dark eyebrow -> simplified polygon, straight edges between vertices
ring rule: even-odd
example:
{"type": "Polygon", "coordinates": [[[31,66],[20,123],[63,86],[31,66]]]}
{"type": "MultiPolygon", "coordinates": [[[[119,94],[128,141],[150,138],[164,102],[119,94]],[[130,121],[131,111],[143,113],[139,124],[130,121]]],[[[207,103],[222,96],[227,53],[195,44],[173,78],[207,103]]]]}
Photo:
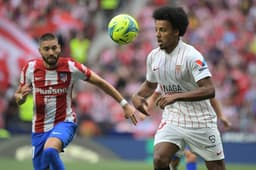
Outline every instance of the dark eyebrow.
{"type": "Polygon", "coordinates": [[[56,49],[57,47],[57,45],[52,45],[54,46],[44,46],[43,49],[56,49]]]}

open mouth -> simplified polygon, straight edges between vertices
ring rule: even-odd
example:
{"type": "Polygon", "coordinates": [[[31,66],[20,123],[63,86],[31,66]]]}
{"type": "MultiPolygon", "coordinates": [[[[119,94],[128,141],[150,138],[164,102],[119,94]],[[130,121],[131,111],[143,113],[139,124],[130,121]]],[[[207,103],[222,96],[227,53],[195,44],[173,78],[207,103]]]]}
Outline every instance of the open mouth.
{"type": "Polygon", "coordinates": [[[162,45],[162,41],[158,41],[158,45],[161,46],[162,45]]]}

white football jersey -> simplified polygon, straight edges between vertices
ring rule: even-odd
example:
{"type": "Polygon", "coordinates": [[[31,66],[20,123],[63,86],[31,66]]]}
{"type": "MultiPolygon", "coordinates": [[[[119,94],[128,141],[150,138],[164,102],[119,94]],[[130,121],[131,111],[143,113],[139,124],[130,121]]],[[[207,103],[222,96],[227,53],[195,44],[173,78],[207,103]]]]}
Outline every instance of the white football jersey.
{"type": "MultiPolygon", "coordinates": [[[[190,91],[198,88],[197,81],[207,77],[211,77],[211,74],[209,70],[206,62],[203,56],[192,46],[187,44],[180,40],[176,48],[169,54],[159,48],[153,49],[147,58],[147,70],[146,79],[151,82],[156,82],[159,84],[162,94],[180,93],[190,91]]],[[[163,112],[163,120],[171,123],[176,125],[180,127],[192,128],[213,127],[217,127],[217,119],[216,114],[213,109],[211,105],[209,100],[194,101],[193,102],[187,101],[179,101],[172,104],[166,106],[163,112]]]]}

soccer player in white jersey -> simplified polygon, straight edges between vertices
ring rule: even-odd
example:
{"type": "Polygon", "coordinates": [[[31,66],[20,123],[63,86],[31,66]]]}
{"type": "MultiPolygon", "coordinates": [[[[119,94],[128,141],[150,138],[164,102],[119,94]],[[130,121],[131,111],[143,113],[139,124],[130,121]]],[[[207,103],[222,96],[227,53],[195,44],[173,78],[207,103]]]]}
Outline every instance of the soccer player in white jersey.
{"type": "MultiPolygon", "coordinates": [[[[180,160],[181,156],[185,155],[186,166],[186,170],[197,170],[197,164],[196,159],[197,161],[197,156],[192,152],[190,151],[189,147],[186,147],[184,151],[179,151],[179,153],[174,156],[171,160],[171,163],[170,163],[173,170],[177,170],[180,160]]],[[[219,103],[215,98],[211,98],[210,101],[210,102],[213,108],[216,113],[217,117],[224,126],[224,127],[227,131],[231,126],[231,123],[221,111],[221,109],[219,103]]],[[[147,111],[153,110],[155,103],[160,96],[165,94],[161,91],[161,89],[159,85],[158,85],[154,93],[147,99],[148,107],[149,110],[147,111]]]]}
{"type": "Polygon", "coordinates": [[[206,166],[209,170],[225,170],[224,153],[221,138],[217,126],[217,117],[210,103],[209,99],[215,97],[215,90],[207,64],[203,56],[192,46],[182,41],[181,38],[185,33],[188,25],[188,17],[184,10],[180,7],[170,7],[167,6],[158,8],[154,11],[153,16],[155,23],[155,34],[159,47],[152,50],[147,57],[147,66],[146,79],[142,84],[139,90],[132,96],[132,101],[136,108],[147,115],[147,98],[153,94],[158,84],[164,93],[155,103],[163,110],[162,120],[155,135],[154,142],[154,170],[170,170],[169,164],[171,159],[177,151],[188,145],[190,149],[205,160],[206,166]]]}
{"type": "Polygon", "coordinates": [[[47,169],[54,170],[64,170],[64,164],[60,158],[59,154],[72,140],[76,130],[76,115],[71,108],[72,90],[74,83],[80,80],[86,81],[96,86],[114,98],[122,106],[126,118],[130,118],[135,125],[137,122],[134,113],[136,109],[126,101],[120,93],[110,84],[87,67],[69,58],[60,57],[61,52],[61,48],[57,38],[54,34],[46,33],[40,37],[39,44],[39,51],[43,59],[37,59],[29,61],[24,67],[21,74],[20,83],[15,93],[15,98],[17,103],[20,104],[24,103],[27,95],[32,92],[34,100],[35,112],[33,117],[32,130],[33,162],[33,166],[35,170],[43,170],[47,169]]]}

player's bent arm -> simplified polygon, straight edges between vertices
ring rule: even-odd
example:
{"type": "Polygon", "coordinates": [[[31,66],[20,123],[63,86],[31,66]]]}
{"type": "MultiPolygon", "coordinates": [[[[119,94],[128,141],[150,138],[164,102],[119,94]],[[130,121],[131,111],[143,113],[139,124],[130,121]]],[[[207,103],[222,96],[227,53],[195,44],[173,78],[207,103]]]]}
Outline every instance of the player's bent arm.
{"type": "Polygon", "coordinates": [[[210,102],[213,108],[216,113],[217,117],[219,118],[223,117],[223,115],[220,108],[218,101],[217,102],[216,98],[212,98],[211,97],[210,102]]]}
{"type": "Polygon", "coordinates": [[[227,119],[225,115],[223,115],[220,107],[219,103],[216,98],[212,98],[211,97],[210,102],[213,108],[216,113],[218,119],[223,123],[226,128],[227,128],[231,127],[232,123],[227,119]]]}
{"type": "Polygon", "coordinates": [[[145,80],[140,87],[138,91],[138,92],[133,95],[133,96],[137,97],[135,96],[140,96],[144,98],[147,98],[152,95],[155,90],[157,86],[157,83],[153,83],[146,80],[145,80]]]}
{"type": "Polygon", "coordinates": [[[199,87],[197,89],[187,92],[181,93],[177,93],[171,95],[175,95],[176,101],[198,101],[206,99],[214,98],[215,96],[215,88],[211,78],[209,77],[202,79],[197,82],[197,83],[199,87]]]}
{"type": "Polygon", "coordinates": [[[215,90],[214,86],[210,77],[199,80],[197,83],[199,87],[195,89],[187,92],[178,93],[174,93],[168,94],[162,96],[157,99],[156,104],[158,106],[162,109],[164,109],[165,106],[176,102],[177,101],[198,101],[213,98],[215,95],[215,90]]]}
{"type": "Polygon", "coordinates": [[[155,108],[155,103],[157,100],[161,95],[161,93],[155,91],[147,100],[148,106],[148,111],[153,110],[154,106],[155,108]]]}
{"type": "Polygon", "coordinates": [[[148,108],[146,107],[148,107],[147,98],[152,95],[155,90],[157,86],[157,83],[152,83],[146,80],[146,81],[143,82],[139,89],[139,91],[132,96],[132,101],[135,107],[140,111],[146,115],[150,115],[147,112],[148,108]]]}
{"type": "Polygon", "coordinates": [[[153,94],[157,86],[157,83],[152,83],[146,80],[146,81],[143,82],[139,89],[132,97],[132,101],[135,106],[138,105],[144,104],[148,105],[146,101],[147,98],[153,94]]]}

